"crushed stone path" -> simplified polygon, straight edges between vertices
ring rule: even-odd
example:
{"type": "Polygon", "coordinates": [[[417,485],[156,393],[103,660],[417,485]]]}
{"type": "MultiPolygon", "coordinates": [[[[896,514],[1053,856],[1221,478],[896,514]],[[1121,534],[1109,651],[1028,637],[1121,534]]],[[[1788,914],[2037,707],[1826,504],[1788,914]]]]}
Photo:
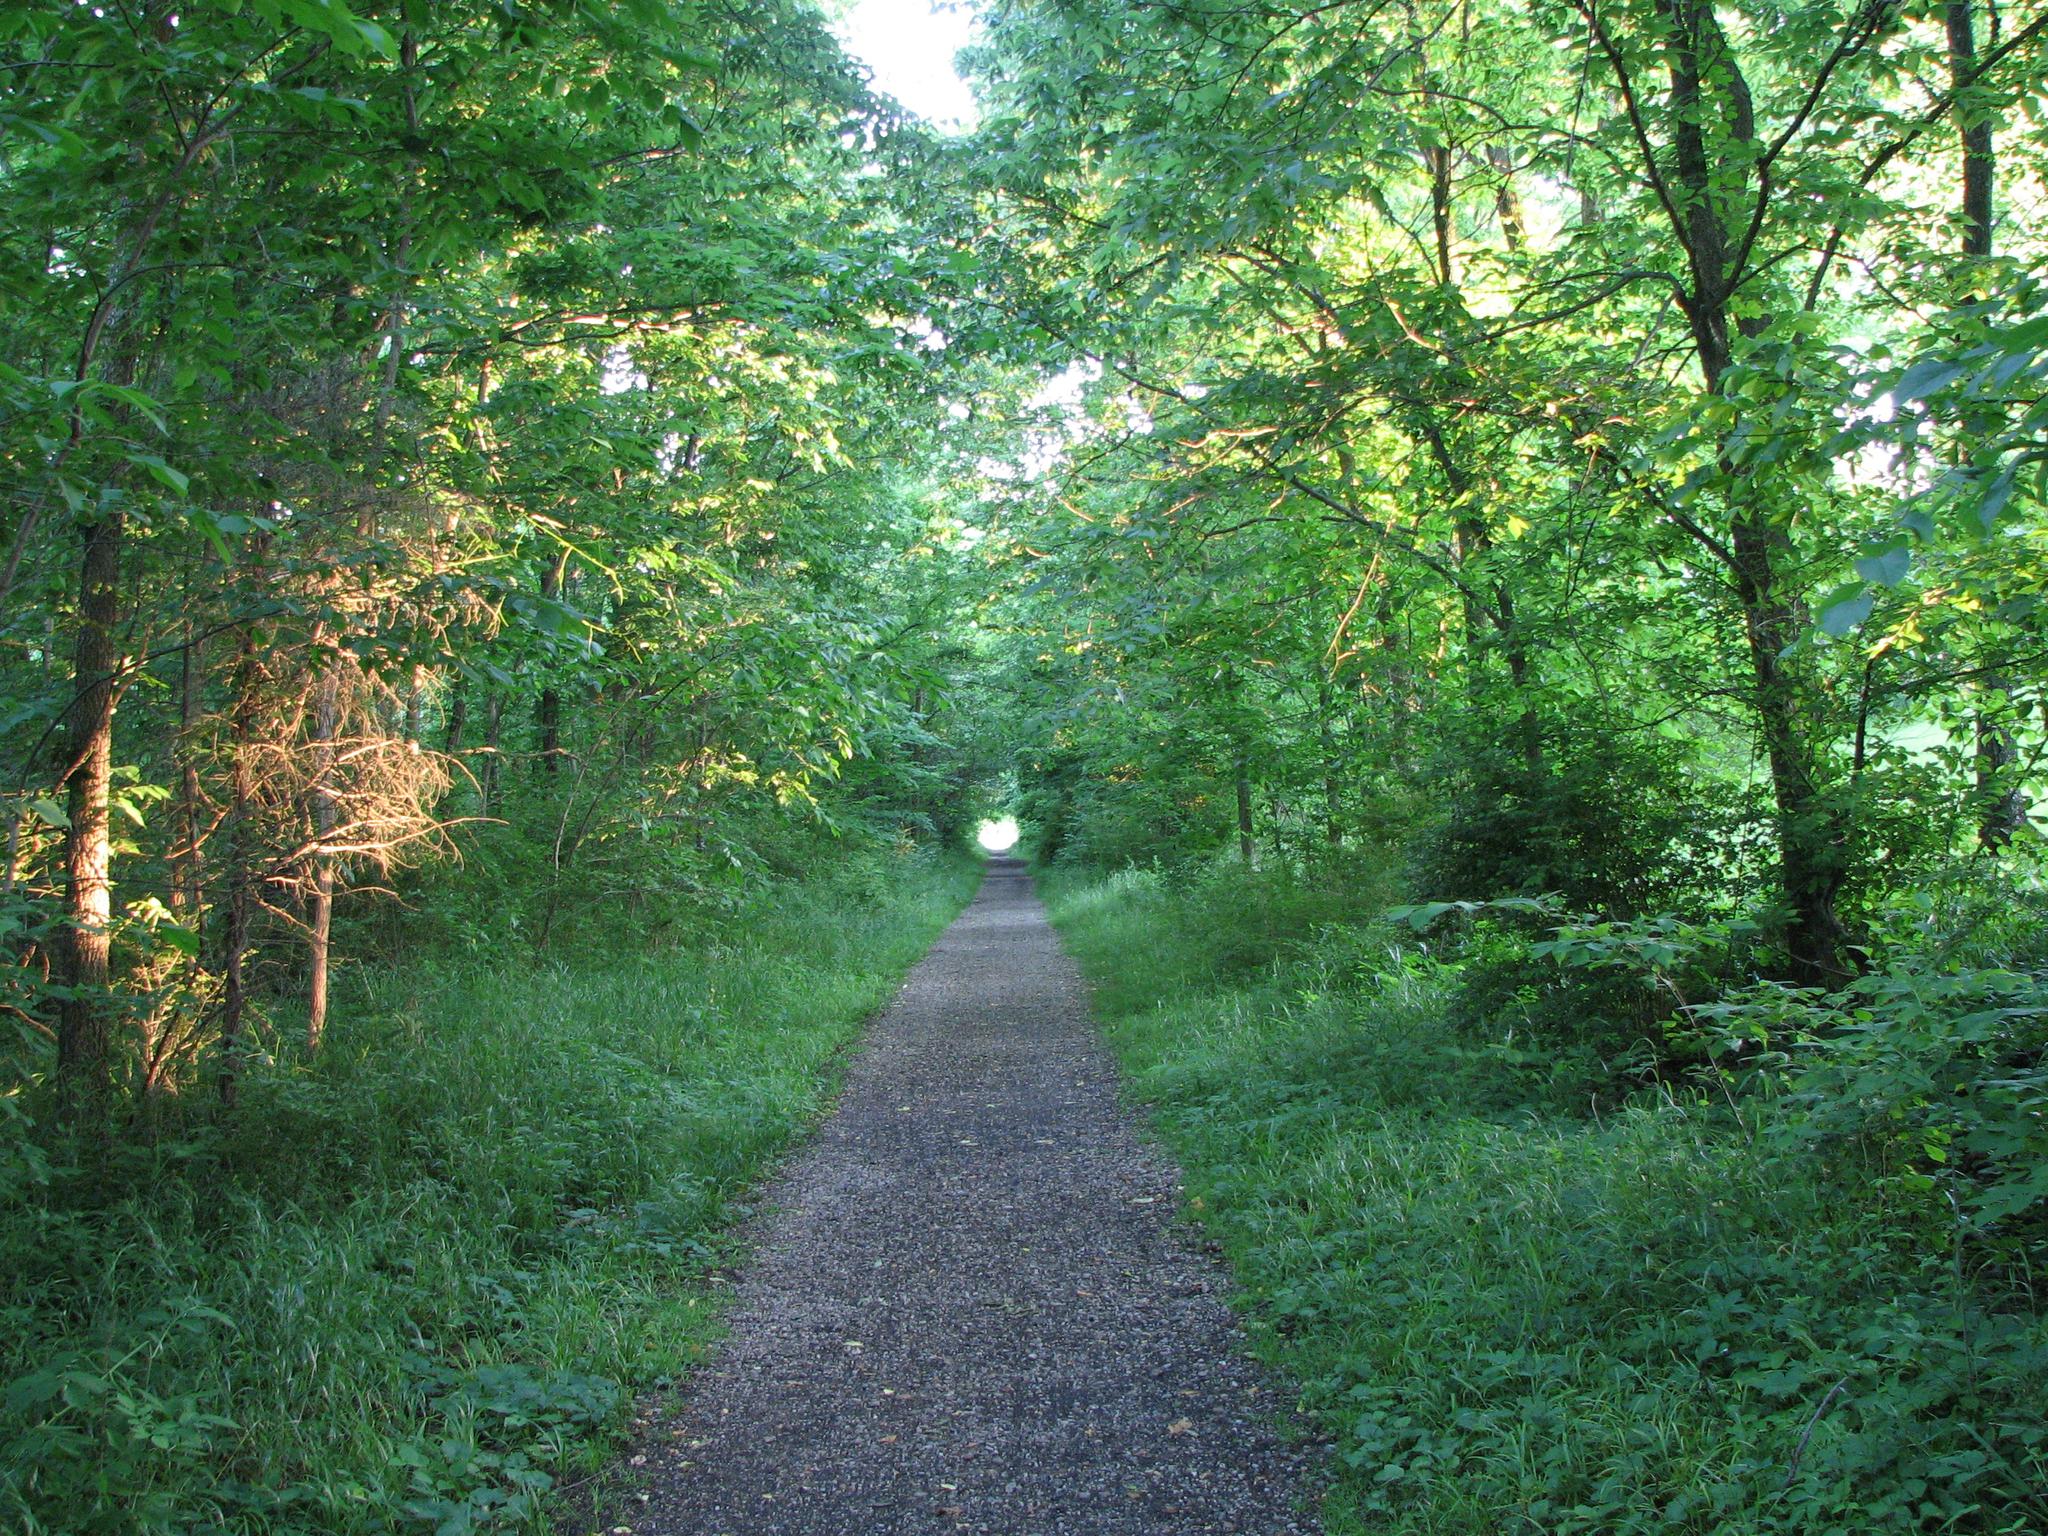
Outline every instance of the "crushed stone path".
{"type": "Polygon", "coordinates": [[[851,1066],[839,1109],[766,1195],[755,1262],[739,1281],[729,1337],[675,1398],[654,1407],[636,1449],[637,1476],[598,1529],[647,1536],[1171,1536],[1310,1536],[1319,1526],[1304,1509],[1310,1470],[1270,1426],[1285,1403],[1241,1353],[1220,1267],[1172,1230],[1177,1174],[1118,1102],[1114,1069],[1096,1038],[1081,977],[1057,943],[1020,861],[996,859],[977,897],[912,973],[851,1066]]]}

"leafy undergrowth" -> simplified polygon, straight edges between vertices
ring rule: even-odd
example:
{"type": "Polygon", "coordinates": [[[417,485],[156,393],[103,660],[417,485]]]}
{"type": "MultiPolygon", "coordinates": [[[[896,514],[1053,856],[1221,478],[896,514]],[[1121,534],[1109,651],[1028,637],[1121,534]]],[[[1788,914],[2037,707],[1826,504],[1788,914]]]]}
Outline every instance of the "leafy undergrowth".
{"type": "Polygon", "coordinates": [[[544,1528],[549,1494],[602,1465],[635,1391],[687,1367],[717,1326],[708,1270],[728,1247],[736,1200],[821,1107],[839,1051],[970,892],[979,870],[969,860],[879,856],[803,885],[769,885],[716,936],[645,949],[626,933],[608,950],[440,969],[428,961],[364,973],[317,1069],[253,1073],[233,1117],[201,1116],[154,1144],[76,1158],[18,1139],[0,1215],[0,1529],[40,1532],[334,1533],[544,1528]]]}
{"type": "Polygon", "coordinates": [[[1373,903],[1322,897],[1241,873],[1174,884],[1144,873],[1048,880],[1054,919],[1090,977],[1115,1051],[1186,1170],[1190,1204],[1232,1259],[1257,1347],[1298,1385],[1304,1408],[1333,1441],[1330,1529],[1334,1533],[1825,1533],[2048,1530],[2048,1330],[2011,1277],[1968,1265],[1943,1220],[1853,1164],[1853,1146],[1829,1161],[1776,1146],[1762,1116],[1664,1086],[1573,1114],[1519,1051],[1475,1041],[1446,1022],[1457,971],[1380,929],[1315,921],[1373,903]],[[1253,967],[1243,961],[1290,903],[1296,920],[1253,967]]]}

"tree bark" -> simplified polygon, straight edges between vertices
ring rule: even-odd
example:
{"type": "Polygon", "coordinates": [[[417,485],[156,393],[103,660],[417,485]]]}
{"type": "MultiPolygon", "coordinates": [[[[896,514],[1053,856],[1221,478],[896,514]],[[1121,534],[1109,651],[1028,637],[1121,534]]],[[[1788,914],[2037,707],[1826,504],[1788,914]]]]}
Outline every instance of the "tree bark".
{"type": "Polygon", "coordinates": [[[116,511],[84,526],[66,773],[68,826],[65,839],[65,933],[60,949],[66,993],[59,1012],[58,1072],[73,1092],[102,1111],[110,1086],[111,1015],[108,994],[111,952],[111,878],[110,793],[120,600],[119,583],[125,517],[116,511]]]}
{"type": "Polygon", "coordinates": [[[203,712],[203,642],[189,622],[180,660],[180,726],[177,751],[180,773],[177,828],[170,883],[170,906],[189,913],[196,924],[202,906],[204,877],[201,848],[203,817],[203,796],[198,754],[198,731],[203,712]]]}
{"type": "MultiPolygon", "coordinates": [[[[2025,796],[2013,779],[2020,752],[1996,705],[1975,711],[1975,786],[1979,820],[1977,836],[1981,847],[1993,853],[2006,847],[2027,821],[2025,796]]],[[[1992,254],[1996,161],[1991,118],[1960,101],[1955,112],[1962,152],[1961,212],[1963,219],[1962,255],[1981,261],[1992,254]]],[[[1960,97],[1978,73],[1974,0],[1948,0],[1944,13],[1952,87],[1960,97]]],[[[2008,704],[2010,699],[2003,679],[1995,674],[1985,679],[1985,689],[2008,704]]]]}
{"type": "Polygon", "coordinates": [[[460,754],[463,749],[468,715],[468,695],[466,678],[458,675],[452,684],[444,747],[445,754],[452,757],[460,754]]]}
{"type": "Polygon", "coordinates": [[[239,636],[231,713],[231,783],[224,876],[227,916],[221,957],[222,993],[220,1036],[221,1068],[217,1086],[223,1103],[232,1105],[237,1097],[247,995],[245,965],[252,902],[251,873],[255,845],[251,813],[254,786],[251,751],[257,707],[257,665],[254,627],[244,622],[239,636]]]}
{"type": "Polygon", "coordinates": [[[480,773],[480,798],[484,815],[493,814],[497,801],[500,778],[501,732],[503,703],[502,696],[496,690],[492,690],[486,702],[485,719],[485,754],[480,773]]]}
{"type": "Polygon", "coordinates": [[[1323,763],[1324,815],[1324,841],[1331,848],[1342,845],[1343,833],[1340,812],[1340,759],[1331,720],[1334,693],[1327,675],[1318,682],[1318,733],[1323,763]]]}
{"type": "Polygon", "coordinates": [[[331,664],[322,668],[314,701],[313,768],[309,799],[314,838],[313,882],[308,919],[309,990],[306,1048],[315,1055],[321,1047],[328,1014],[331,932],[335,879],[334,858],[326,847],[338,821],[332,783],[339,710],[339,680],[331,664]]]}
{"type": "MultiPolygon", "coordinates": [[[[561,707],[560,694],[551,681],[545,681],[541,689],[536,711],[541,761],[544,771],[551,776],[559,772],[561,707]]],[[[566,545],[543,572],[540,589],[541,597],[550,600],[558,599],[567,574],[570,553],[566,545]]]]}
{"type": "Polygon", "coordinates": [[[1234,778],[1239,852],[1243,862],[1249,866],[1255,858],[1251,787],[1248,764],[1241,750],[1234,760],[1234,778]]]}

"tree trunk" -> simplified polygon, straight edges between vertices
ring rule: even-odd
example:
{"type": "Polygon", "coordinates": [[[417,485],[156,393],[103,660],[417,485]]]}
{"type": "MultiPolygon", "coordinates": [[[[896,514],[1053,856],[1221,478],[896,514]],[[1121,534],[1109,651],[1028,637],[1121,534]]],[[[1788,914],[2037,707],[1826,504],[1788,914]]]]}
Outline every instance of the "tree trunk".
{"type": "MultiPolygon", "coordinates": [[[[536,714],[541,760],[544,771],[551,776],[559,772],[561,703],[559,692],[550,681],[544,681],[539,697],[536,714]]],[[[540,590],[543,599],[556,600],[562,590],[571,553],[565,546],[543,573],[540,590]]]]}
{"type": "MultiPolygon", "coordinates": [[[[1960,102],[1955,111],[1963,152],[1962,210],[1964,225],[1963,252],[1966,256],[1987,257],[1991,254],[1995,168],[1992,120],[1978,108],[1960,102]]],[[[1960,94],[1977,74],[1974,0],[1946,0],[1945,13],[1951,83],[1960,94]]]]}
{"type": "Polygon", "coordinates": [[[1242,861],[1248,865],[1254,861],[1255,853],[1253,826],[1251,785],[1247,761],[1241,750],[1235,758],[1234,772],[1236,807],[1239,851],[1242,861]]]}
{"type": "Polygon", "coordinates": [[[177,752],[180,768],[177,826],[170,881],[170,904],[173,909],[188,913],[197,925],[203,898],[203,866],[200,846],[203,834],[203,792],[198,757],[198,730],[203,711],[203,643],[195,629],[188,624],[180,664],[180,726],[177,752]]]}
{"type": "MultiPolygon", "coordinates": [[[[1975,781],[1979,846],[1994,852],[2003,849],[2026,823],[2026,802],[2020,787],[2011,781],[2020,756],[2016,743],[1996,705],[1975,711],[1975,781]]],[[[1981,260],[1992,255],[1996,161],[1992,122],[1988,115],[1960,103],[1956,110],[1962,153],[1961,211],[1963,216],[1962,255],[1981,260]]],[[[1951,85],[1960,96],[1978,73],[1974,0],[1947,0],[1945,15],[1951,85]]],[[[2011,702],[2003,679],[1995,675],[1985,678],[1985,689],[2007,705],[2011,702]]]]}
{"type": "MultiPolygon", "coordinates": [[[[1769,489],[1725,455],[1718,464],[1732,513],[1726,547],[1715,550],[1734,578],[1749,654],[1755,712],[1772,782],[1790,978],[1804,985],[1837,985],[1847,973],[1847,935],[1836,908],[1848,870],[1842,812],[1819,783],[1808,718],[1810,687],[1800,675],[1794,645],[1806,627],[1803,606],[1780,572],[1793,556],[1789,535],[1765,505],[1769,489]]],[[[1664,53],[1671,85],[1673,174],[1686,196],[1673,211],[1674,231],[1690,268],[1683,306],[1707,393],[1717,395],[1734,358],[1734,337],[1761,334],[1768,320],[1755,314],[1734,320],[1729,300],[1743,273],[1732,269],[1731,220],[1752,218],[1757,194],[1744,182],[1730,183],[1709,145],[1708,126],[1717,124],[1732,143],[1754,143],[1755,121],[1749,86],[1709,0],[1662,0],[1658,8],[1671,29],[1664,53]]]]}
{"type": "Polygon", "coordinates": [[[463,749],[467,723],[468,705],[467,682],[465,677],[458,675],[452,685],[444,748],[445,753],[451,757],[459,755],[463,749]]]}
{"type": "Polygon", "coordinates": [[[313,772],[309,798],[312,827],[316,843],[313,858],[314,875],[308,920],[309,989],[306,1046],[309,1053],[317,1053],[321,1047],[328,1011],[332,916],[335,878],[334,859],[326,846],[338,821],[332,783],[339,710],[339,682],[334,665],[323,667],[314,703],[313,772]]]}
{"type": "Polygon", "coordinates": [[[231,714],[231,784],[224,877],[228,919],[222,945],[221,1064],[218,1089],[223,1102],[231,1105],[237,1096],[246,1001],[245,961],[252,903],[251,878],[254,837],[251,816],[254,783],[251,750],[257,706],[257,665],[254,629],[246,623],[241,628],[233,688],[234,699],[231,714]]]}
{"type": "Polygon", "coordinates": [[[110,1085],[111,848],[110,793],[120,597],[119,588],[124,516],[114,512],[85,526],[80,572],[78,621],[68,733],[67,808],[69,823],[64,841],[66,927],[61,949],[66,994],[59,1009],[58,1070],[70,1090],[103,1112],[110,1085]]]}
{"type": "Polygon", "coordinates": [[[1324,825],[1324,841],[1332,848],[1340,846],[1344,840],[1340,815],[1340,760],[1331,721],[1333,691],[1326,675],[1318,683],[1318,732],[1323,764],[1323,785],[1325,796],[1324,825]]]}
{"type": "Polygon", "coordinates": [[[1733,522],[1732,539],[1738,595],[1743,610],[1755,692],[1754,701],[1771,777],[1777,824],[1781,885],[1790,916],[1785,940],[1793,979],[1805,985],[1834,985],[1845,977],[1846,932],[1835,905],[1847,873],[1845,840],[1839,810],[1818,786],[1804,725],[1800,683],[1785,658],[1805,626],[1797,601],[1780,590],[1775,557],[1786,545],[1784,534],[1759,516],[1741,516],[1733,522]]]}
{"type": "Polygon", "coordinates": [[[502,696],[493,689],[487,700],[485,715],[485,754],[480,775],[480,798],[484,814],[491,815],[496,805],[499,786],[501,744],[502,696]]]}
{"type": "Polygon", "coordinates": [[[423,715],[424,701],[421,669],[415,665],[410,671],[405,703],[404,731],[407,742],[415,746],[421,742],[423,735],[423,715]]]}

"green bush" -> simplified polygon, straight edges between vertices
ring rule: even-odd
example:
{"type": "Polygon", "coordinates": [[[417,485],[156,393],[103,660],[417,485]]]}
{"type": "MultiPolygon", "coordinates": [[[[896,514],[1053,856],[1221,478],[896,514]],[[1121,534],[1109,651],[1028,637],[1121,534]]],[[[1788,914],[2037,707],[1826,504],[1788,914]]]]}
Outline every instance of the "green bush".
{"type": "Polygon", "coordinates": [[[157,1138],[80,1144],[28,1121],[17,1098],[0,1098],[0,1527],[27,1533],[374,1533],[546,1528],[548,1494],[566,1473],[599,1465],[633,1393],[691,1363],[715,1328],[716,1298],[706,1282],[737,1201],[822,1104],[839,1050],[971,889],[970,861],[867,855],[806,885],[760,886],[716,936],[671,926],[663,941],[615,928],[608,945],[486,958],[443,952],[384,967],[350,967],[323,1057],[254,1068],[231,1114],[201,1095],[160,1108],[157,1138]]]}
{"type": "MultiPolygon", "coordinates": [[[[1465,951],[1400,927],[1328,926],[1257,969],[1219,973],[1203,956],[1208,945],[1244,946],[1271,921],[1246,899],[1235,911],[1159,881],[1094,884],[1075,873],[1053,883],[1055,919],[1091,977],[1113,1047],[1186,1172],[1189,1210],[1220,1240],[1237,1274],[1251,1335],[1331,1441],[1335,1477],[1324,1515],[1332,1536],[1582,1533],[1586,1536],[1805,1536],[1867,1532],[2036,1532],[2048,1519],[2048,1332],[2022,1263],[1993,1264],[1974,1215],[1897,1176],[1900,1165],[1892,1107],[1816,1077],[1788,1096],[1752,1021],[1675,1012],[1671,1024],[1701,1053],[1739,1043],[1740,1081],[1654,1079],[1627,1100],[1564,1102],[1539,1044],[1526,1062],[1448,1022],[1475,966],[1532,962],[1523,984],[1538,1009],[1561,976],[1609,982],[1643,966],[1712,977],[1749,939],[1741,927],[1646,919],[1536,938],[1493,921],[1465,951]],[[1823,1131],[1811,1093],[1853,1115],[1823,1131]]],[[[1949,1001],[1976,1014],[2033,1005],[2036,994],[1959,979],[1949,1001]]],[[[1808,1073],[1852,1067],[1792,1053],[1808,1073]]],[[[2009,1014],[1988,1029],[2032,1026],[2009,1014]]]]}
{"type": "Polygon", "coordinates": [[[1555,896],[1571,909],[1622,916],[1713,901],[1742,903],[1763,886],[1767,868],[1765,823],[1752,794],[1701,771],[1680,746],[1657,738],[1605,732],[1561,733],[1546,739],[1541,764],[1530,766],[1514,741],[1464,731],[1446,736],[1438,776],[1450,788],[1443,815],[1425,824],[1414,842],[1410,887],[1429,900],[1489,900],[1507,896],[1555,896]]]}

